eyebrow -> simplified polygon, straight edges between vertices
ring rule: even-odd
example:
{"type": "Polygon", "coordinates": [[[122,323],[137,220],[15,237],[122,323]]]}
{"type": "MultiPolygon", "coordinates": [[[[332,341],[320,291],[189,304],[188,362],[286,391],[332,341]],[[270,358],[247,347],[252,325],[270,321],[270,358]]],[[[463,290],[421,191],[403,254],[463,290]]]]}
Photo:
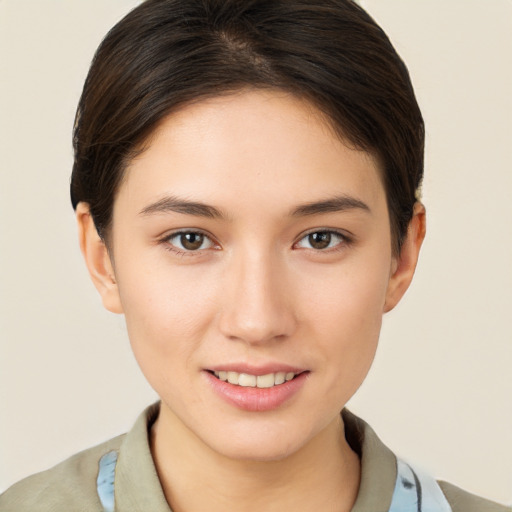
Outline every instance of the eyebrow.
{"type": "Polygon", "coordinates": [[[356,198],[345,195],[340,195],[325,200],[317,201],[300,205],[293,209],[290,216],[307,216],[338,212],[357,209],[371,213],[371,210],[367,204],[356,198]]]}
{"type": "MultiPolygon", "coordinates": [[[[203,203],[192,201],[174,196],[167,196],[147,206],[140,211],[139,215],[143,216],[147,216],[155,214],[163,214],[171,212],[214,219],[224,219],[228,217],[220,210],[213,206],[203,203]]],[[[371,213],[369,206],[359,199],[346,195],[342,195],[327,199],[303,204],[296,207],[291,210],[290,216],[295,217],[299,217],[330,213],[356,209],[362,210],[371,213]]]]}
{"type": "Polygon", "coordinates": [[[213,206],[198,202],[191,201],[173,196],[167,196],[141,209],[139,215],[146,216],[155,214],[172,212],[215,219],[221,219],[226,217],[219,209],[213,206]]]}

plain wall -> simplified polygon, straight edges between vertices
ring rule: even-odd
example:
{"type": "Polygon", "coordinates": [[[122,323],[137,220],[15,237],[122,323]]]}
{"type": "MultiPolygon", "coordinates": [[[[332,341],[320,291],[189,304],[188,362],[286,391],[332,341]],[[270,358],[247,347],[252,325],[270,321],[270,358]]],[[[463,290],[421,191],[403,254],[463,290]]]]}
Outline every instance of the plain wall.
{"type": "MultiPolygon", "coordinates": [[[[508,0],[367,0],[362,3],[387,32],[408,65],[427,124],[427,148],[424,199],[428,213],[428,233],[415,280],[401,305],[385,318],[378,354],[371,374],[349,406],[369,422],[395,453],[468,490],[503,502],[512,503],[512,321],[512,207],[511,136],[512,104],[512,2],[508,0]]],[[[131,354],[122,317],[105,312],[82,264],[68,192],[72,161],[71,134],[74,112],[93,51],[110,26],[138,2],[134,0],[0,0],[0,491],[25,475],[50,467],[75,452],[127,430],[144,406],[157,398],[143,378],[131,354]]]]}

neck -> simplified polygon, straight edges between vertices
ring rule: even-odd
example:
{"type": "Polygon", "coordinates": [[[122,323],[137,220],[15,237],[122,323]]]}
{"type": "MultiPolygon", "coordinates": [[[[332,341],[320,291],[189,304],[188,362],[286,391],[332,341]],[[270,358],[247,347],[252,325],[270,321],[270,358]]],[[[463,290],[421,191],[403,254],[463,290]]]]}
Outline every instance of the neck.
{"type": "Polygon", "coordinates": [[[296,452],[283,459],[263,462],[231,459],[214,451],[191,433],[169,412],[163,408],[151,431],[151,450],[166,499],[174,512],[186,512],[198,510],[208,510],[212,512],[251,511],[281,512],[288,509],[297,512],[328,510],[339,512],[350,511],[356,499],[360,478],[360,463],[358,457],[350,448],[345,438],[343,421],[340,415],[322,431],[296,452]]]}

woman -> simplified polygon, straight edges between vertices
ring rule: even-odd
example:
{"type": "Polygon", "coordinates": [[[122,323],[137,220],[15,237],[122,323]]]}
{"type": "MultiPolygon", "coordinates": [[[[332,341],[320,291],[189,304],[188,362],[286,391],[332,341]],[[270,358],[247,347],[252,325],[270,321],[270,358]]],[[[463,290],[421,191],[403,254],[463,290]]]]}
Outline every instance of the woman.
{"type": "Polygon", "coordinates": [[[13,487],[0,500],[1,509],[84,510],[154,510],[355,510],[506,510],[425,476],[395,458],[364,422],[341,410],[365,378],[375,352],[383,313],[395,308],[411,281],[425,232],[425,211],[417,196],[423,173],[423,124],[406,68],[376,24],[353,2],[256,1],[242,2],[148,0],[113,28],[99,49],[85,85],[75,127],[75,160],[71,188],[85,262],[107,310],[125,314],[132,349],[146,377],[162,401],[147,410],[127,436],[115,439],[13,487]]]}

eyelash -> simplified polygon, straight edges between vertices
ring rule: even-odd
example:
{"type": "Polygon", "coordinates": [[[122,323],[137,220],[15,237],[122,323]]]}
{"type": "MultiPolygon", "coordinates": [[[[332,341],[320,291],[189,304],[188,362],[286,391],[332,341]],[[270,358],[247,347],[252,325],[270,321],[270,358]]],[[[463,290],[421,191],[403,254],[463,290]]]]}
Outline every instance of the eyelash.
{"type": "MultiPolygon", "coordinates": [[[[204,251],[213,248],[219,247],[210,235],[198,230],[184,230],[170,233],[159,241],[164,245],[165,249],[179,256],[198,256],[204,251]],[[171,240],[184,235],[199,235],[210,241],[211,246],[203,249],[199,248],[195,250],[184,250],[177,247],[171,243],[171,240]]],[[[333,229],[316,229],[302,235],[297,242],[293,244],[294,249],[301,242],[305,240],[312,235],[327,235],[336,237],[340,241],[333,247],[327,247],[322,249],[318,249],[313,247],[300,248],[320,253],[327,253],[339,251],[353,243],[353,239],[346,234],[333,229]]],[[[328,241],[330,245],[331,240],[328,241]]]]}
{"type": "MultiPolygon", "coordinates": [[[[327,247],[322,249],[318,249],[313,247],[307,247],[303,249],[314,251],[320,253],[327,253],[339,251],[353,243],[353,239],[346,234],[336,230],[330,229],[316,229],[304,234],[294,245],[294,247],[298,245],[301,242],[307,239],[312,235],[329,235],[329,237],[334,237],[338,238],[338,243],[336,243],[334,247],[327,247]]],[[[329,245],[331,241],[329,238],[329,245]]]]}
{"type": "Polygon", "coordinates": [[[201,231],[197,230],[181,230],[170,234],[161,239],[160,242],[164,245],[165,249],[179,256],[196,256],[200,255],[202,251],[212,248],[218,247],[218,244],[214,241],[212,237],[205,233],[201,231]],[[203,237],[210,242],[211,245],[212,246],[204,249],[190,250],[181,249],[172,244],[171,240],[175,239],[184,235],[199,235],[203,237]]]}

